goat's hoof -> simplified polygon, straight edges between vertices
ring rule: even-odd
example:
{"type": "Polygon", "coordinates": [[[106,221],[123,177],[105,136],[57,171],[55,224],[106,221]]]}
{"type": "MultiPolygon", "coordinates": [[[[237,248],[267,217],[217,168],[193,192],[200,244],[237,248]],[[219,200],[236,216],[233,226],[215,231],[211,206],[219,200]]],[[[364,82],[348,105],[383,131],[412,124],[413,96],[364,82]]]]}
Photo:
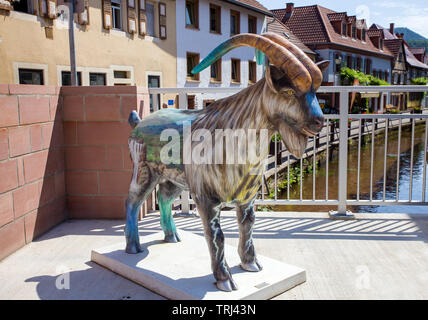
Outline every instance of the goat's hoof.
{"type": "Polygon", "coordinates": [[[165,242],[170,243],[174,243],[181,242],[181,238],[179,236],[177,232],[173,233],[175,234],[170,235],[166,235],[164,239],[165,242]]]}
{"type": "Polygon", "coordinates": [[[125,251],[126,253],[131,254],[135,254],[139,253],[143,251],[140,244],[135,244],[136,243],[132,244],[127,244],[125,251]]]}
{"type": "Polygon", "coordinates": [[[216,287],[220,290],[228,292],[230,292],[233,290],[237,290],[238,288],[236,284],[232,278],[224,280],[218,281],[216,283],[216,287]]]}
{"type": "Polygon", "coordinates": [[[257,261],[253,261],[255,262],[245,263],[241,263],[240,266],[243,270],[251,272],[258,272],[262,270],[263,268],[261,264],[257,261]]]}

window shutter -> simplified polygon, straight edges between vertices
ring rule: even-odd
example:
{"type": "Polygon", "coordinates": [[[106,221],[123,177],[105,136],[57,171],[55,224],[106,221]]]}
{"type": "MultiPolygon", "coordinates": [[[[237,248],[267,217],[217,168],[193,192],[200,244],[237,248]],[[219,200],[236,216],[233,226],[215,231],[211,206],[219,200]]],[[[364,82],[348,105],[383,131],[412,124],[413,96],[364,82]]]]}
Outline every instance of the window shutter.
{"type": "Polygon", "coordinates": [[[127,0],[127,4],[128,6],[127,10],[128,24],[128,31],[131,35],[132,34],[136,33],[136,6],[135,1],[137,0],[127,0]]]}
{"type": "Polygon", "coordinates": [[[88,25],[89,23],[89,0],[84,0],[84,11],[78,14],[78,23],[82,25],[88,25]]]}
{"type": "Polygon", "coordinates": [[[105,29],[111,29],[112,27],[112,11],[111,0],[102,0],[102,4],[103,20],[103,25],[105,29]]]}
{"type": "Polygon", "coordinates": [[[167,38],[166,19],[166,4],[161,2],[159,2],[159,35],[160,39],[165,39],[167,38]]]}
{"type": "Polygon", "coordinates": [[[146,9],[145,0],[139,0],[139,34],[144,37],[146,35],[147,29],[146,20],[147,22],[146,13],[146,9]]]}

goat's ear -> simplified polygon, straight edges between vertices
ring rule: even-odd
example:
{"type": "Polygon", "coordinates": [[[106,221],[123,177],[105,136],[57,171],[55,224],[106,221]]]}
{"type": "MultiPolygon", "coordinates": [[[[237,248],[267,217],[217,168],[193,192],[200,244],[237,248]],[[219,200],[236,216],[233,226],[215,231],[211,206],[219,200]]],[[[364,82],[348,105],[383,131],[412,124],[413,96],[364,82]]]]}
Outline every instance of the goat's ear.
{"type": "Polygon", "coordinates": [[[316,64],[323,74],[326,71],[330,63],[330,61],[328,60],[325,60],[321,61],[317,63],[316,64]]]}
{"type": "Polygon", "coordinates": [[[274,93],[278,93],[281,89],[281,85],[280,80],[284,78],[285,74],[278,68],[272,65],[268,65],[270,66],[266,66],[266,70],[265,77],[267,83],[269,87],[274,93]]]}

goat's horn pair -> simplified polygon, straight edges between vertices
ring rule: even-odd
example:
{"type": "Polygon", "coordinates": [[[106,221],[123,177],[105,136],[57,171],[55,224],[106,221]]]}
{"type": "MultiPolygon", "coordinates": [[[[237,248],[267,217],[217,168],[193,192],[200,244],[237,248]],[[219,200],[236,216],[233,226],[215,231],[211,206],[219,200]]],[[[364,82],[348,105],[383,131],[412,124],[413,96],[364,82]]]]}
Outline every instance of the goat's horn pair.
{"type": "MultiPolygon", "coordinates": [[[[308,92],[312,85],[312,80],[311,75],[306,66],[291,52],[296,51],[293,46],[293,51],[289,50],[290,45],[285,46],[274,41],[266,37],[255,34],[239,34],[222,43],[217,47],[198,65],[191,72],[195,74],[203,70],[219,59],[225,54],[235,48],[245,46],[253,47],[263,52],[268,58],[271,63],[280,69],[289,78],[295,89],[301,93],[308,92]]],[[[288,41],[284,39],[287,43],[288,41]]]]}
{"type": "Polygon", "coordinates": [[[299,48],[288,40],[275,33],[270,32],[262,34],[263,37],[267,38],[280,45],[287,49],[299,59],[307,69],[311,75],[313,88],[316,90],[321,86],[322,80],[322,72],[312,60],[299,48]]]}

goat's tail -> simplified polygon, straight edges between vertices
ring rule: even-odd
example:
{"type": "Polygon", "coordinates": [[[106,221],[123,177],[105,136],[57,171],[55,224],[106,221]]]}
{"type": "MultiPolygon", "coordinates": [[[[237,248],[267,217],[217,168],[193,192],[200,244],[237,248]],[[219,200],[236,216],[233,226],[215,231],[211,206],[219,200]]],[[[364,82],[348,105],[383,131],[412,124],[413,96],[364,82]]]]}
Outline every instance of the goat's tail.
{"type": "Polygon", "coordinates": [[[138,114],[134,109],[130,114],[128,120],[129,123],[132,128],[135,128],[141,121],[141,119],[138,114]]]}

